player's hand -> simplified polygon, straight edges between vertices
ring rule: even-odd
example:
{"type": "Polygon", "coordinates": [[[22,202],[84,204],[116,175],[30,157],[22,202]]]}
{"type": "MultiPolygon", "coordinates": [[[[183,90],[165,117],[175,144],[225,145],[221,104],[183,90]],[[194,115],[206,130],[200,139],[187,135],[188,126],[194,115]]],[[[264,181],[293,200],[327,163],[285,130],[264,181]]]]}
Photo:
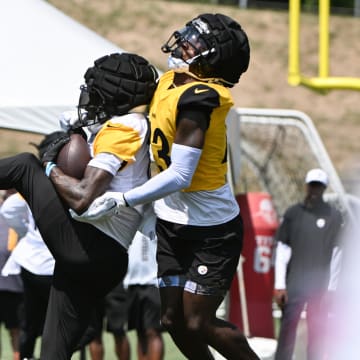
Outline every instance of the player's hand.
{"type": "Polygon", "coordinates": [[[68,110],[70,111],[66,111],[61,114],[60,113],[59,119],[60,127],[66,132],[74,128],[80,127],[81,124],[79,119],[78,112],[75,110],[68,110]]]}
{"type": "Polygon", "coordinates": [[[280,309],[283,309],[284,305],[288,302],[288,297],[287,290],[285,289],[275,289],[273,295],[274,295],[274,299],[280,309]]]}
{"type": "Polygon", "coordinates": [[[31,142],[28,144],[35,146],[38,151],[38,156],[40,160],[48,148],[48,147],[52,142],[60,137],[66,133],[62,131],[54,131],[44,136],[43,140],[38,144],[31,142]]]}
{"type": "Polygon", "coordinates": [[[115,206],[116,208],[127,207],[128,205],[125,200],[124,195],[122,192],[106,192],[106,193],[100,196],[93,201],[92,205],[100,207],[101,206],[110,207],[115,201],[115,206]],[[110,205],[105,205],[108,204],[110,205]]]}
{"type": "Polygon", "coordinates": [[[97,220],[104,217],[110,216],[114,214],[114,210],[116,207],[116,203],[112,198],[111,201],[104,202],[99,204],[100,203],[95,203],[93,202],[86,211],[81,214],[77,214],[76,212],[71,209],[70,208],[70,213],[72,217],[76,220],[81,221],[88,221],[97,220]]]}
{"type": "Polygon", "coordinates": [[[84,130],[82,130],[84,129],[80,127],[78,128],[70,129],[66,132],[70,135],[74,134],[78,134],[81,135],[86,142],[87,142],[87,136],[84,130]]]}
{"type": "Polygon", "coordinates": [[[86,211],[88,219],[97,219],[104,216],[112,215],[117,205],[116,201],[112,196],[108,196],[109,193],[105,193],[105,194],[95,199],[89,207],[87,211],[86,211]]]}
{"type": "Polygon", "coordinates": [[[58,137],[49,144],[44,151],[40,159],[41,162],[43,166],[47,164],[45,163],[51,162],[55,162],[59,152],[64,145],[70,141],[70,135],[64,132],[65,133],[59,133],[59,137],[58,137]]]}
{"type": "Polygon", "coordinates": [[[73,218],[80,218],[90,220],[95,220],[107,216],[113,215],[118,213],[121,207],[126,207],[127,205],[122,192],[107,192],[94,200],[86,211],[80,215],[76,215],[72,214],[73,218]]]}

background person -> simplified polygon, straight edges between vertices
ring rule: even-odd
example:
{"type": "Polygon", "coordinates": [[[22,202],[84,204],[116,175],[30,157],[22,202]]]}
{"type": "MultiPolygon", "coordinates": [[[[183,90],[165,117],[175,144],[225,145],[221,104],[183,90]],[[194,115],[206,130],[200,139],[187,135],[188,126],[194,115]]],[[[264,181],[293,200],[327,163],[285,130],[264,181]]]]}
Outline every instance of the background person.
{"type": "Polygon", "coordinates": [[[114,345],[114,351],[118,360],[130,360],[130,344],[126,333],[127,311],[127,293],[121,281],[118,285],[107,294],[105,298],[100,300],[97,306],[95,317],[93,321],[93,325],[95,335],[93,340],[89,344],[89,349],[91,360],[101,360],[106,359],[105,354],[105,348],[103,344],[103,332],[104,328],[113,335],[114,345]]]}
{"type": "Polygon", "coordinates": [[[128,270],[124,281],[124,285],[127,289],[128,323],[128,331],[135,330],[137,335],[137,356],[138,360],[162,360],[164,357],[164,343],[162,335],[163,329],[160,322],[160,298],[159,289],[157,285],[157,266],[156,257],[157,239],[155,229],[156,216],[150,207],[145,215],[145,219],[141,231],[137,232],[129,249],[129,261],[128,270]]]}
{"type": "Polygon", "coordinates": [[[142,360],[162,360],[164,355],[164,346],[160,321],[160,299],[159,290],[157,286],[156,240],[155,227],[156,216],[150,207],[145,214],[141,230],[137,232],[129,248],[129,263],[127,273],[122,284],[121,283],[106,296],[105,300],[100,303],[97,320],[97,336],[90,344],[89,348],[92,360],[104,360],[105,351],[102,340],[103,321],[106,321],[106,330],[113,334],[115,345],[115,352],[119,360],[130,360],[130,345],[125,331],[135,330],[137,335],[137,359],[142,360]]]}
{"type": "MultiPolygon", "coordinates": [[[[19,345],[20,324],[23,299],[23,284],[19,275],[4,276],[0,274],[0,325],[3,324],[9,333],[10,337],[11,345],[13,356],[13,360],[20,360],[19,345]]],[[[7,223],[4,217],[0,213],[0,270],[4,265],[10,256],[12,251],[18,240],[18,238],[15,232],[7,223]]],[[[0,212],[3,206],[3,201],[7,198],[9,193],[1,190],[0,199],[0,212]]],[[[2,345],[0,341],[0,359],[2,345]]]]}
{"type": "Polygon", "coordinates": [[[53,275],[55,262],[53,257],[44,242],[35,224],[35,221],[25,200],[18,193],[12,195],[6,199],[1,209],[1,214],[5,218],[7,223],[16,231],[20,239],[8,260],[2,269],[2,274],[6,276],[13,274],[20,274],[24,285],[24,304],[23,308],[19,347],[20,355],[21,359],[30,359],[34,358],[34,352],[37,338],[42,334],[53,275]],[[26,222],[21,220],[26,217],[26,222]]]}
{"type": "Polygon", "coordinates": [[[82,179],[73,178],[64,174],[56,164],[57,153],[70,139],[70,134],[66,133],[47,146],[40,162],[33,154],[25,153],[0,160],[0,189],[15,188],[24,197],[30,208],[42,237],[55,259],[55,267],[41,346],[41,358],[55,360],[68,360],[71,356],[88,326],[97,300],[103,297],[122,280],[126,273],[128,260],[127,249],[141,223],[143,211],[141,207],[126,209],[117,216],[99,218],[95,221],[80,222],[71,217],[69,209],[73,210],[72,215],[82,214],[96,197],[110,190],[127,190],[146,181],[148,177],[149,158],[148,143],[148,120],[143,113],[129,113],[134,107],[149,104],[156,86],[157,76],[156,70],[143,58],[134,54],[123,54],[105,56],[95,61],[94,65],[85,74],[86,86],[82,86],[79,101],[79,109],[78,126],[87,126],[95,136],[90,138],[93,157],[86,168],[82,179]]]}
{"type": "MultiPolygon", "coordinates": [[[[340,229],[342,225],[342,216],[338,210],[323,200],[323,194],[328,184],[328,175],[321,169],[312,169],[307,173],[305,178],[306,190],[304,201],[296,204],[287,209],[276,234],[277,246],[275,256],[275,284],[274,297],[276,302],[282,311],[281,324],[275,360],[291,360],[294,349],[297,326],[302,312],[306,304],[307,338],[307,360],[322,360],[324,350],[322,342],[325,333],[327,318],[327,300],[326,296],[328,289],[333,291],[336,284],[335,279],[329,275],[332,259],[338,261],[339,241],[340,229]]],[[[335,263],[333,263],[333,274],[337,274],[335,263]]]]}
{"type": "Polygon", "coordinates": [[[161,172],[143,185],[122,193],[108,193],[94,201],[87,214],[90,218],[106,212],[115,213],[121,209],[155,201],[155,211],[157,218],[156,230],[158,241],[157,256],[162,312],[162,324],[169,332],[177,346],[187,358],[195,360],[213,359],[208,344],[228,359],[259,359],[250,347],[244,335],[233,325],[216,317],[216,310],[224,297],[236,272],[242,246],[243,228],[240,210],[227,181],[227,160],[226,117],[233,103],[229,88],[233,87],[249,66],[250,50],[247,34],[235,20],[222,14],[202,14],[187,23],[184,28],[174,32],[170,38],[162,47],[163,52],[170,53],[168,64],[171,70],[162,75],[150,106],[151,146],[155,161],[161,172]]]}

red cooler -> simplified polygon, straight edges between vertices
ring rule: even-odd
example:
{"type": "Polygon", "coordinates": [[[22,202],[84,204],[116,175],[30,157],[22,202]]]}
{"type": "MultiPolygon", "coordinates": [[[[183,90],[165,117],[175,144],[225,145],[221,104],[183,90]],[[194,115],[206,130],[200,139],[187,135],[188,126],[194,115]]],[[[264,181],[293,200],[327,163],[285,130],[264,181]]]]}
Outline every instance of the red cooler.
{"type": "Polygon", "coordinates": [[[232,283],[230,292],[229,317],[230,321],[238,326],[249,336],[259,337],[274,338],[274,330],[272,312],[272,301],[274,277],[273,255],[274,237],[278,224],[276,213],[274,209],[270,195],[266,193],[249,193],[237,195],[237,200],[240,206],[242,216],[244,223],[244,244],[242,254],[242,275],[240,271],[232,283]],[[243,318],[241,313],[241,309],[247,309],[247,315],[243,318]],[[240,298],[247,300],[241,303],[240,298]],[[238,281],[243,278],[245,282],[238,281]]]}

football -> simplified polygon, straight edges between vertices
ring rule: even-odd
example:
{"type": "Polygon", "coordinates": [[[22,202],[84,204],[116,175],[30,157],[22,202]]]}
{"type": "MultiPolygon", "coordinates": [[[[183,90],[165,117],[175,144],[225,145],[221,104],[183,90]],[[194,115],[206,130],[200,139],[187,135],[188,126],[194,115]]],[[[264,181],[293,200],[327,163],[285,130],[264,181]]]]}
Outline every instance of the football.
{"type": "Polygon", "coordinates": [[[57,166],[67,175],[78,179],[82,178],[86,167],[91,158],[89,147],[85,139],[79,134],[70,134],[70,141],[62,147],[57,157],[57,166]]]}

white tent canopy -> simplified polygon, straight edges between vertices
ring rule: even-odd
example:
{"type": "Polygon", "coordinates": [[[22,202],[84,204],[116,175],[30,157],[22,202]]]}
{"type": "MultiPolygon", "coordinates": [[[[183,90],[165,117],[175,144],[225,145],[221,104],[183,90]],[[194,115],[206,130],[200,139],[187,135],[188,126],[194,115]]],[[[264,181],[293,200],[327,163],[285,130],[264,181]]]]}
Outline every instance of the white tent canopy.
{"type": "Polygon", "coordinates": [[[0,63],[0,128],[14,129],[45,134],[58,129],[58,116],[62,111],[74,108],[78,101],[80,85],[84,82],[83,76],[87,68],[93,65],[94,60],[104,55],[116,52],[123,52],[123,50],[67,16],[43,0],[13,0],[0,2],[0,46],[1,50],[0,63]]]}

